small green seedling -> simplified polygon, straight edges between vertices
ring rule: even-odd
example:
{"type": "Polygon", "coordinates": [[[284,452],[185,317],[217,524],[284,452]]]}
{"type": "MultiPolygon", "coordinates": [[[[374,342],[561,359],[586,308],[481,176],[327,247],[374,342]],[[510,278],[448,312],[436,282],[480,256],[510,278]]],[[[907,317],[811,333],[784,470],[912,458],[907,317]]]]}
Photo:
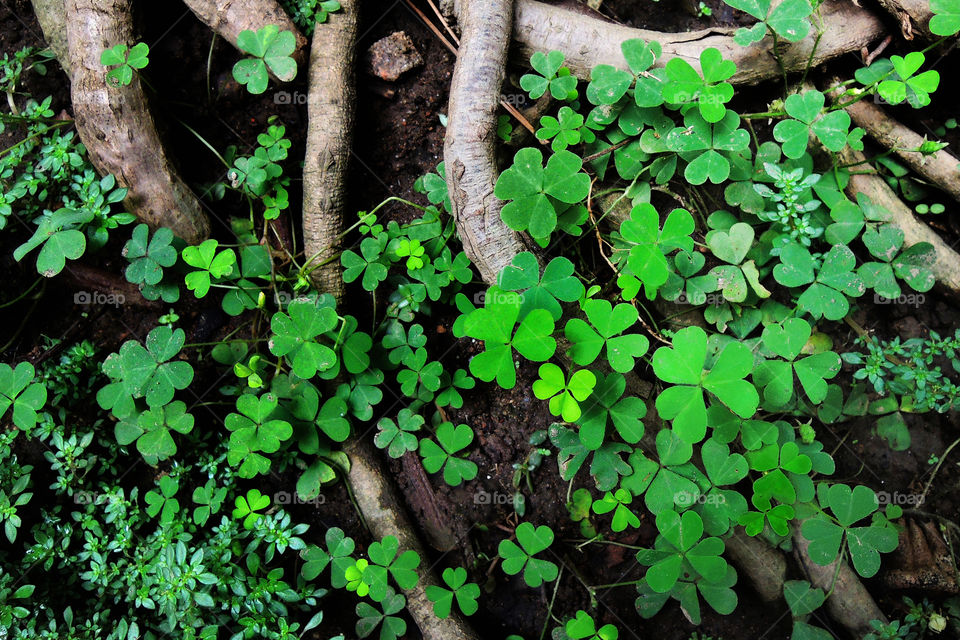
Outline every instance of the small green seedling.
{"type": "Polygon", "coordinates": [[[480,595],[480,587],[475,583],[467,583],[467,570],[461,567],[443,569],[442,580],[449,588],[433,585],[426,586],[426,595],[433,604],[434,614],[441,619],[449,617],[454,599],[464,615],[471,616],[480,608],[477,601],[480,595]]]}
{"type": "Polygon", "coordinates": [[[134,71],[145,68],[149,62],[149,46],[145,43],[141,42],[136,44],[131,48],[124,44],[118,44],[111,48],[104,49],[99,60],[104,66],[116,67],[107,72],[106,77],[107,81],[114,86],[127,86],[132,82],[134,71]]]}

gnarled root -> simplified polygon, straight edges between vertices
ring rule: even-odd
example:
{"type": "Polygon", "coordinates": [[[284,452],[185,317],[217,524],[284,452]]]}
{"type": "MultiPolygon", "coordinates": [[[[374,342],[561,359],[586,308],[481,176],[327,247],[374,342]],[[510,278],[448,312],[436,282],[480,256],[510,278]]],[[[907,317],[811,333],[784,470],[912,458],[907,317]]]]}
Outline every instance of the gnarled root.
{"type": "Polygon", "coordinates": [[[244,0],[240,2],[236,0],[183,0],[197,18],[236,48],[238,35],[245,30],[256,31],[268,25],[277,25],[281,31],[291,31],[296,39],[297,47],[293,56],[299,65],[306,61],[307,47],[308,42],[289,16],[276,0],[244,0]]]}
{"type": "Polygon", "coordinates": [[[351,466],[348,477],[359,508],[373,537],[379,539],[388,535],[396,536],[401,549],[417,551],[422,560],[419,582],[415,587],[404,592],[407,599],[407,609],[419,628],[424,640],[479,640],[478,636],[456,615],[442,620],[433,614],[433,606],[426,596],[426,586],[437,583],[436,578],[425,565],[427,558],[423,547],[415,535],[394,488],[388,481],[389,474],[383,469],[378,457],[379,453],[366,438],[355,437],[343,447],[350,458],[351,466]]]}
{"type": "Polygon", "coordinates": [[[130,211],[152,227],[167,226],[188,242],[196,243],[209,235],[209,221],[195,196],[175,171],[163,148],[138,77],[126,86],[111,86],[105,78],[105,69],[99,60],[104,49],[121,43],[131,45],[135,41],[128,3],[117,0],[66,0],[66,29],[72,78],[71,93],[77,129],[93,164],[100,172],[113,174],[120,185],[129,188],[126,204],[130,211]]]}
{"type": "MultiPolygon", "coordinates": [[[[746,48],[733,42],[733,29],[711,29],[682,33],[665,33],[623,26],[532,0],[517,0],[512,37],[518,44],[517,52],[525,63],[535,51],[560,50],[566,55],[565,63],[577,77],[587,79],[595,65],[607,64],[624,69],[628,68],[620,47],[624,40],[635,38],[659,42],[664,50],[659,65],[674,57],[683,58],[699,69],[699,55],[705,48],[716,47],[725,59],[734,60],[738,70],[729,82],[736,84],[752,84],[781,75],[770,37],[746,48]]],[[[802,41],[783,45],[780,57],[786,71],[802,71],[809,64],[815,66],[845,53],[858,51],[885,33],[883,23],[875,14],[848,1],[827,0],[820,8],[824,28],[818,43],[816,28],[802,41]]]]}
{"type": "Polygon", "coordinates": [[[308,107],[308,126],[303,176],[303,229],[305,252],[313,281],[319,289],[341,299],[344,291],[338,255],[345,202],[345,180],[351,152],[355,99],[355,51],[357,32],[357,0],[341,0],[342,10],[331,15],[328,24],[315,32],[310,53],[308,107]]]}
{"type": "Polygon", "coordinates": [[[460,49],[451,83],[444,154],[448,189],[458,232],[466,253],[478,269],[483,280],[489,284],[494,283],[500,270],[509,264],[513,257],[524,249],[520,238],[502,222],[499,214],[504,204],[492,195],[498,175],[495,160],[495,135],[501,88],[504,78],[512,12],[512,0],[490,0],[482,3],[463,0],[458,6],[462,32],[460,49]]]}
{"type": "Polygon", "coordinates": [[[907,40],[912,40],[916,35],[924,39],[930,39],[934,37],[929,28],[929,23],[933,15],[930,9],[930,0],[878,0],[879,4],[891,14],[899,23],[903,37],[907,40]]]}

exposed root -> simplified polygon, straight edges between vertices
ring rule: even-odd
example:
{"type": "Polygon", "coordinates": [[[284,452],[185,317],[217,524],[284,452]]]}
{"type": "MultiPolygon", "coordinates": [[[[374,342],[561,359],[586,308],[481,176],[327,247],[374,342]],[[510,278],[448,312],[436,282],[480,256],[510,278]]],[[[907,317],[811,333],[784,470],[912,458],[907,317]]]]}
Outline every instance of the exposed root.
{"type": "Polygon", "coordinates": [[[70,61],[68,53],[68,47],[65,16],[65,0],[32,0],[32,5],[36,16],[44,35],[44,39],[57,59],[67,76],[71,75],[70,61]]]}
{"type": "MultiPolygon", "coordinates": [[[[752,84],[781,75],[770,37],[746,48],[733,42],[733,29],[711,29],[681,33],[665,33],[623,26],[532,0],[517,0],[512,37],[518,44],[517,53],[525,64],[534,51],[561,50],[566,56],[565,63],[577,77],[587,79],[595,65],[607,64],[624,69],[628,68],[620,47],[622,41],[633,38],[658,41],[664,50],[659,65],[674,57],[682,57],[699,69],[699,53],[707,47],[716,47],[725,58],[737,63],[737,72],[729,81],[735,84],[752,84]]],[[[809,62],[815,66],[845,53],[858,51],[883,35],[885,26],[874,13],[848,1],[828,0],[821,7],[823,30],[818,43],[816,27],[806,39],[797,43],[785,43],[780,52],[784,68],[788,71],[803,71],[809,62]]]]}
{"type": "Polygon", "coordinates": [[[131,45],[135,42],[129,4],[120,0],[66,0],[66,29],[72,78],[71,93],[77,129],[92,162],[99,172],[113,174],[120,185],[129,188],[126,204],[130,211],[153,228],[165,226],[190,243],[198,242],[209,234],[209,221],[195,196],[176,172],[161,143],[138,76],[127,86],[111,86],[105,79],[105,68],[100,62],[101,51],[122,42],[131,45]]]}
{"type": "Polygon", "coordinates": [[[854,123],[861,127],[880,144],[892,150],[913,170],[960,202],[960,159],[944,149],[929,156],[907,150],[918,148],[926,139],[886,114],[882,108],[865,99],[857,102],[846,108],[854,123]]]}
{"type": "Polygon", "coordinates": [[[490,0],[486,2],[460,2],[461,45],[451,84],[444,154],[448,187],[457,229],[465,251],[488,284],[494,283],[499,272],[524,248],[519,236],[503,223],[499,215],[504,204],[493,196],[497,175],[495,156],[497,112],[504,75],[512,12],[512,0],[490,0]]]}
{"type": "Polygon", "coordinates": [[[786,573],[786,561],[783,553],[759,538],[749,536],[738,526],[733,535],[725,540],[727,557],[745,573],[751,584],[762,600],[772,602],[781,599],[786,573]]]}
{"type": "Polygon", "coordinates": [[[341,299],[344,291],[338,254],[345,206],[347,168],[350,160],[356,96],[355,85],[355,52],[358,20],[356,0],[341,0],[341,11],[330,15],[328,24],[314,33],[310,56],[308,106],[308,126],[303,176],[303,230],[306,260],[314,283],[321,290],[341,299]]]}
{"type": "Polygon", "coordinates": [[[281,31],[292,31],[296,39],[297,47],[293,55],[299,66],[306,61],[308,42],[286,12],[276,0],[244,0],[240,2],[236,0],[183,0],[200,21],[204,23],[236,48],[238,35],[245,30],[256,31],[268,25],[277,25],[281,31]]]}
{"type": "Polygon", "coordinates": [[[902,35],[907,40],[911,40],[918,36],[923,39],[930,39],[935,38],[929,29],[929,23],[933,15],[930,9],[929,0],[878,0],[879,4],[891,14],[899,23],[902,35]]]}
{"type": "Polygon", "coordinates": [[[401,549],[416,551],[422,559],[419,582],[414,588],[404,592],[407,599],[407,609],[419,628],[424,640],[479,640],[478,636],[455,614],[445,620],[434,616],[432,603],[426,598],[426,587],[431,584],[438,584],[436,578],[426,564],[427,556],[423,547],[414,534],[412,526],[393,487],[388,481],[389,475],[379,462],[379,451],[373,448],[368,438],[355,437],[345,444],[344,450],[350,458],[351,466],[348,477],[359,508],[373,537],[379,539],[388,535],[396,536],[401,549]]]}
{"type": "Polygon", "coordinates": [[[805,570],[812,585],[827,592],[834,590],[826,602],[826,607],[832,618],[847,629],[854,637],[859,638],[872,630],[870,620],[888,621],[886,617],[878,607],[868,591],[847,563],[843,562],[838,565],[836,561],[827,566],[820,566],[810,559],[808,550],[810,543],[800,532],[801,522],[794,522],[794,532],[795,554],[800,564],[805,570]]]}

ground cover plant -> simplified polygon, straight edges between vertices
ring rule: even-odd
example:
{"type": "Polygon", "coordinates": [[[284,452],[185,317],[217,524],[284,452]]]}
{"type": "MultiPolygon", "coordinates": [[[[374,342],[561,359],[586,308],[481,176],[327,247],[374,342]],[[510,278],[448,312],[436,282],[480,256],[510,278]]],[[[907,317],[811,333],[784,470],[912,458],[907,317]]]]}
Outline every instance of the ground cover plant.
{"type": "MultiPolygon", "coordinates": [[[[407,3],[431,27],[426,41],[460,52],[442,86],[451,98],[427,118],[445,152],[406,178],[403,194],[349,199],[354,56],[361,17],[355,2],[258,2],[234,11],[199,0],[186,3],[228,45],[198,47],[208,109],[270,96],[239,141],[206,130],[186,113],[168,122],[205,158],[195,176],[170,161],[148,105],[170,90],[153,70],[170,52],[153,39],[137,37],[129,10],[96,0],[70,0],[59,11],[33,3],[49,43],[8,52],[0,62],[3,90],[0,227],[10,277],[1,305],[11,319],[0,366],[0,630],[9,638],[505,638],[614,639],[658,633],[670,637],[919,638],[960,629],[955,490],[960,331],[953,314],[960,278],[950,181],[960,177],[945,88],[960,22],[957,2],[888,2],[860,9],[804,0],[699,3],[692,18],[732,27],[696,40],[622,29],[610,48],[584,48],[558,28],[530,41],[540,10],[584,33],[614,28],[593,16],[523,0],[445,7],[407,3]],[[939,123],[915,145],[885,144],[867,104],[889,129],[939,123]],[[60,70],[70,73],[70,100],[35,93],[60,70]],[[506,51],[512,37],[531,52],[507,73],[506,51]],[[307,104],[291,104],[290,82],[307,83],[307,104]]],[[[624,7],[596,2],[613,16],[624,7]]]]}

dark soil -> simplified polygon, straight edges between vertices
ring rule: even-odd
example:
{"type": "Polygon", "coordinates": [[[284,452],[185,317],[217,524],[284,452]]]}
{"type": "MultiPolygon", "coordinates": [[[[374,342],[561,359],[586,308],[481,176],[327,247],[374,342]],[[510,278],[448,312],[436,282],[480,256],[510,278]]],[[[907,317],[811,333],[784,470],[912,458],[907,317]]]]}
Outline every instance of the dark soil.
{"type": "MultiPolygon", "coordinates": [[[[425,528],[451,534],[458,544],[423,561],[438,568],[463,565],[484,589],[480,612],[471,619],[483,637],[497,639],[513,632],[527,638],[540,638],[551,599],[554,618],[565,618],[591,605],[584,585],[609,584],[640,577],[631,552],[613,545],[591,545],[579,551],[573,541],[581,536],[564,507],[568,492],[585,485],[583,472],[570,488],[559,476],[555,462],[548,459],[519,486],[525,498],[527,521],[550,525],[561,542],[552,548],[565,568],[555,598],[552,584],[533,591],[518,578],[508,579],[494,562],[499,541],[509,536],[518,521],[512,505],[515,467],[531,453],[530,435],[550,427],[550,417],[529,390],[537,370],[529,363],[522,366],[517,385],[511,393],[483,383],[465,395],[464,408],[447,412],[449,420],[473,426],[477,440],[470,457],[481,468],[477,480],[453,489],[437,478],[428,478],[429,489],[416,481],[417,459],[389,463],[416,519],[434,510],[440,517],[425,528]]],[[[294,176],[304,152],[306,76],[278,90],[253,97],[231,79],[230,70],[236,56],[232,46],[216,38],[178,3],[137,3],[144,40],[151,45],[150,79],[157,91],[153,99],[158,122],[181,171],[197,190],[224,177],[225,168],[209,149],[183,126],[185,122],[218,151],[235,144],[241,153],[248,152],[272,115],[279,116],[292,142],[287,170],[294,176]]],[[[350,186],[352,211],[367,211],[390,196],[427,204],[413,189],[414,180],[442,161],[443,131],[439,116],[445,112],[453,57],[403,2],[381,0],[364,7],[359,56],[376,40],[400,29],[406,32],[424,57],[424,64],[392,84],[359,72],[357,122],[350,186]]],[[[865,484],[890,493],[919,494],[933,468],[930,460],[958,436],[956,414],[908,416],[913,439],[910,451],[894,453],[874,434],[870,419],[829,428],[819,434],[837,461],[837,479],[865,484]]],[[[166,308],[151,310],[130,305],[92,310],[73,304],[74,289],[62,277],[51,280],[38,304],[29,297],[12,308],[7,317],[26,319],[23,326],[2,326],[0,341],[14,340],[4,355],[4,361],[44,358],[47,345],[42,336],[91,339],[104,355],[130,337],[143,337],[166,308]]],[[[634,610],[635,591],[629,587],[600,591],[597,619],[620,627],[621,638],[686,640],[693,631],[728,640],[790,637],[790,624],[784,603],[763,604],[745,584],[739,588],[740,605],[732,616],[719,616],[705,606],[702,626],[693,627],[673,602],[651,621],[641,620],[634,610]]],[[[709,0],[710,18],[683,9],[685,3],[608,0],[601,5],[604,14],[633,26],[670,31],[743,24],[743,17],[718,0],[709,0]]],[[[919,307],[865,305],[858,322],[882,336],[952,333],[957,321],[953,305],[933,291],[919,307]]],[[[327,527],[339,526],[365,544],[367,540],[343,485],[327,488],[318,504],[289,505],[294,518],[312,525],[307,535],[318,541],[327,527]]],[[[0,7],[0,51],[7,52],[43,43],[27,0],[2,0],[0,7]]],[[[190,342],[217,340],[236,325],[207,300],[177,306],[190,342]]],[[[25,228],[0,233],[1,300],[10,300],[35,279],[32,263],[16,264],[11,251],[29,234],[25,228]]],[[[960,470],[952,461],[942,466],[923,509],[955,521],[960,520],[960,470]]],[[[452,317],[437,316],[431,328],[431,354],[452,368],[465,366],[479,345],[450,335],[452,317]]],[[[353,599],[340,590],[329,595],[323,638],[342,632],[353,638],[353,599]]],[[[54,95],[54,110],[71,113],[67,80],[59,72],[43,77],[28,73],[25,90],[38,97],[54,95]]],[[[242,201],[228,197],[224,202],[207,201],[217,235],[226,236],[230,215],[246,215],[242,201]]],[[[115,241],[88,261],[122,279],[121,243],[115,241]]],[[[633,545],[651,545],[657,531],[648,516],[638,531],[613,534],[612,540],[633,545]]],[[[887,612],[898,609],[902,594],[882,585],[882,573],[867,584],[887,612]]],[[[199,362],[194,389],[212,392],[220,382],[209,358],[199,362]]],[[[381,218],[405,221],[415,216],[413,209],[394,203],[381,210],[381,218]]],[[[773,90],[762,88],[737,98],[761,111],[773,90]]],[[[270,491],[290,490],[297,476],[292,470],[271,481],[270,491]]],[[[838,349],[853,342],[843,325],[830,327],[838,349]]],[[[934,129],[951,113],[933,111],[920,123],[934,129]]],[[[379,409],[392,416],[398,408],[388,393],[379,409]]],[[[291,211],[299,209],[299,190],[293,185],[291,211]]],[[[944,215],[940,227],[953,234],[957,231],[944,215]]],[[[960,144],[960,129],[954,129],[948,140],[960,144]]],[[[0,146],[8,146],[10,134],[3,134],[0,146]]]]}

